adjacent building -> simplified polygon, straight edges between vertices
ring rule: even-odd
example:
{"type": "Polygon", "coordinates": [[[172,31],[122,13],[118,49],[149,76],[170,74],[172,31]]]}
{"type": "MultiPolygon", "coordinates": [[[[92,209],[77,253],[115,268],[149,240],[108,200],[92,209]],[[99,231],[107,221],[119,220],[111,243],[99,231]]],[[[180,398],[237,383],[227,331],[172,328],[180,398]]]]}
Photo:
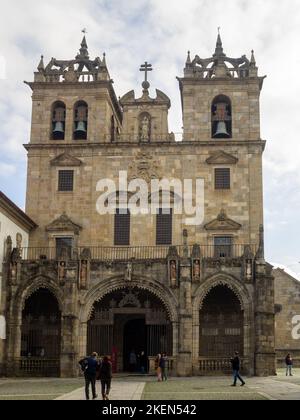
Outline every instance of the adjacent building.
{"type": "Polygon", "coordinates": [[[13,249],[22,249],[23,247],[27,248],[29,244],[29,233],[37,226],[34,222],[4,194],[0,190],[0,373],[3,373],[3,365],[6,335],[6,303],[8,298],[7,291],[8,289],[6,280],[7,268],[3,264],[11,259],[13,249]]]}

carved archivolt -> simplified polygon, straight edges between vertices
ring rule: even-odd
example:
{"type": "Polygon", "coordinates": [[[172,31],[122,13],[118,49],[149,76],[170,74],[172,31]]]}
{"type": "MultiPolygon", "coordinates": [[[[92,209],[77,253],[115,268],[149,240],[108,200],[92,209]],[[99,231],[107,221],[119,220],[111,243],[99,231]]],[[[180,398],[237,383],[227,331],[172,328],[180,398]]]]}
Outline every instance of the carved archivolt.
{"type": "Polygon", "coordinates": [[[18,313],[25,309],[25,305],[27,300],[36,292],[41,289],[46,289],[57,299],[59,307],[61,312],[63,311],[63,297],[62,293],[54,282],[50,279],[46,277],[39,277],[35,279],[30,279],[24,287],[20,290],[16,296],[15,301],[15,307],[18,313]]]}
{"type": "Polygon", "coordinates": [[[226,287],[231,290],[240,302],[241,310],[246,311],[250,309],[251,303],[251,298],[248,291],[238,280],[233,277],[229,275],[223,274],[219,274],[216,276],[214,276],[201,285],[197,291],[194,302],[194,307],[197,312],[202,309],[204,302],[206,298],[213,289],[220,286],[226,287]]]}
{"type": "MultiPolygon", "coordinates": [[[[152,294],[161,301],[171,322],[176,322],[178,317],[177,312],[178,303],[176,298],[172,292],[157,282],[147,279],[147,280],[139,278],[133,278],[130,287],[146,291],[152,294]]],[[[87,294],[84,301],[82,312],[80,318],[83,322],[87,322],[92,316],[95,303],[99,302],[107,295],[120,290],[124,289],[129,286],[125,284],[123,276],[112,279],[108,279],[102,282],[89,292],[87,294]]]]}

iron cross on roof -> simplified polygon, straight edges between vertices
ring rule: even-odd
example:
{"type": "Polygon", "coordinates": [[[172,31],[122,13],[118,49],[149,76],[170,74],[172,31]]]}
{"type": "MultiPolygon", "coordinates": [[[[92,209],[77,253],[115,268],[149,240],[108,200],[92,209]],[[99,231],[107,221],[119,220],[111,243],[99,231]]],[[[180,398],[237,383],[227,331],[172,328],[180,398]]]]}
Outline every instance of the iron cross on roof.
{"type": "Polygon", "coordinates": [[[147,62],[146,62],[142,65],[141,66],[140,71],[145,73],[145,79],[143,83],[143,86],[146,90],[150,86],[148,82],[148,72],[153,71],[152,65],[147,62]]]}

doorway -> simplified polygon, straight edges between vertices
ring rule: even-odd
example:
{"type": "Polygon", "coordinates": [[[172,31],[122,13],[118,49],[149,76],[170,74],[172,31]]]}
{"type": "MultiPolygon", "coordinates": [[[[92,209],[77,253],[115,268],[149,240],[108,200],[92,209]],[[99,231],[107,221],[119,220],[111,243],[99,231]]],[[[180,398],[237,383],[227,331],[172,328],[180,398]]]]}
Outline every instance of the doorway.
{"type": "Polygon", "coordinates": [[[141,318],[128,321],[124,326],[123,345],[123,361],[124,371],[133,373],[134,372],[140,371],[140,358],[141,352],[146,352],[147,348],[147,339],[145,318],[141,318]],[[134,367],[130,362],[134,362],[134,358],[132,358],[131,353],[134,353],[136,356],[136,363],[134,367]]]}

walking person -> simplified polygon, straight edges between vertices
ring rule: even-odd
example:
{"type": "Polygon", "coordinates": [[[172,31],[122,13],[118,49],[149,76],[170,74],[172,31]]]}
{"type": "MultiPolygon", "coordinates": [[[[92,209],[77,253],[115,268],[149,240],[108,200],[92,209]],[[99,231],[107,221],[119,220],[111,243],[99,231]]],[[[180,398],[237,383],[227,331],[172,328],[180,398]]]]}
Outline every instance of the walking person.
{"type": "Polygon", "coordinates": [[[160,363],[159,365],[161,369],[161,377],[162,381],[167,381],[168,379],[168,359],[166,353],[163,353],[161,359],[160,358],[160,363]]]}
{"type": "Polygon", "coordinates": [[[133,349],[130,354],[129,358],[130,372],[132,373],[136,372],[137,366],[137,357],[134,349],[133,349]]]}
{"type": "Polygon", "coordinates": [[[143,375],[147,373],[147,359],[146,355],[144,351],[142,351],[139,357],[140,365],[140,371],[142,375],[143,373],[143,375]]]}
{"type": "Polygon", "coordinates": [[[155,361],[155,367],[157,375],[157,378],[158,382],[161,382],[162,378],[162,373],[160,365],[160,361],[162,356],[160,355],[162,354],[158,354],[155,361]]]}
{"type": "Polygon", "coordinates": [[[285,362],[286,364],[286,376],[293,376],[292,372],[293,364],[293,360],[290,353],[286,356],[285,362]]]}
{"type": "Polygon", "coordinates": [[[98,397],[96,393],[96,379],[97,371],[99,367],[99,363],[97,359],[98,355],[95,351],[91,356],[81,360],[79,363],[83,372],[84,372],[85,380],[85,388],[86,400],[90,399],[89,389],[91,384],[93,399],[94,400],[98,397]]]}
{"type": "Polygon", "coordinates": [[[102,399],[108,401],[111,388],[112,374],[112,364],[109,358],[107,356],[103,358],[100,368],[99,373],[99,378],[101,382],[101,387],[102,399]]]}
{"type": "Polygon", "coordinates": [[[232,385],[233,386],[235,387],[237,383],[237,378],[241,382],[241,386],[245,386],[245,382],[240,375],[240,369],[241,363],[238,352],[235,352],[235,356],[230,360],[232,366],[233,374],[234,381],[232,385]]]}

